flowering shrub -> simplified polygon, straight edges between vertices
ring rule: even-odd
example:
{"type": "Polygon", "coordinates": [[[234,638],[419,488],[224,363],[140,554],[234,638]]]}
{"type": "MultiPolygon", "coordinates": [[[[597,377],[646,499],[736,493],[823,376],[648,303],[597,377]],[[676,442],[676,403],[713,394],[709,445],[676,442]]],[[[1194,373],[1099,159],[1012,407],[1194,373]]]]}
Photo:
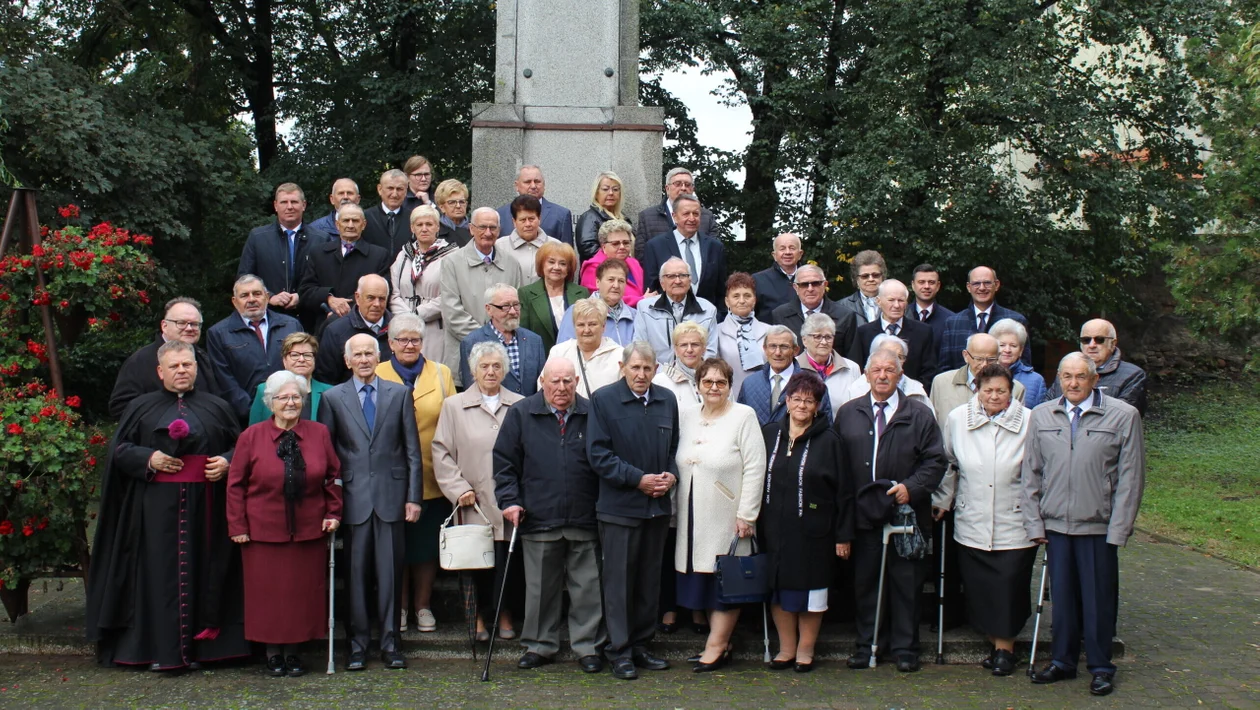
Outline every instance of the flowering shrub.
{"type": "Polygon", "coordinates": [[[86,513],[89,502],[96,499],[97,464],[104,452],[106,439],[98,430],[85,426],[75,410],[80,404],[77,397],[63,398],[36,380],[23,385],[0,388],[0,588],[11,587],[19,580],[80,563],[86,550],[86,513]]]}

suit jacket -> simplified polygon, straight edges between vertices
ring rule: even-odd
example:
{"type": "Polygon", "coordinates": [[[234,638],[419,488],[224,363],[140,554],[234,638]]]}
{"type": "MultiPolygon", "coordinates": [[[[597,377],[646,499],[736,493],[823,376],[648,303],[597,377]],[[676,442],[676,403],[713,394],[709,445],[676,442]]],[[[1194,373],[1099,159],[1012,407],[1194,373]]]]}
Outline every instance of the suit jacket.
{"type": "Polygon", "coordinates": [[[391,260],[385,249],[361,240],[356,243],[354,249],[343,257],[341,241],[331,239],[312,248],[307,257],[298,291],[301,308],[318,323],[329,310],[326,302],[329,295],[341,298],[352,299],[360,277],[374,273],[389,281],[389,271],[391,260]]]}
{"type": "Polygon", "coordinates": [[[297,293],[307,256],[312,247],[333,241],[332,236],[310,224],[304,223],[298,226],[295,241],[292,274],[290,270],[288,238],[277,221],[252,229],[246,241],[239,262],[237,275],[253,274],[261,278],[268,291],[273,294],[283,292],[297,293]]]}
{"type": "Polygon", "coordinates": [[[318,421],[327,427],[340,462],[343,485],[343,521],[351,525],[364,524],[373,513],[385,523],[403,522],[406,503],[421,504],[423,491],[422,459],[411,392],[405,386],[375,377],[372,383],[376,400],[375,427],[369,430],[353,379],[325,391],[318,413],[318,421]]]}
{"type": "MultiPolygon", "coordinates": [[[[642,261],[644,256],[647,242],[652,236],[664,233],[672,233],[676,226],[670,213],[667,198],[663,197],[659,204],[646,208],[640,212],[634,226],[634,232],[636,236],[635,257],[642,261]]],[[[699,233],[713,235],[718,234],[718,226],[712,211],[702,205],[699,233]]]]}
{"type": "Polygon", "coordinates": [[[391,316],[387,310],[382,317],[382,327],[378,333],[374,333],[355,306],[346,316],[329,318],[320,336],[320,344],[316,360],[315,379],[334,385],[347,381],[351,378],[351,374],[345,363],[344,348],[347,341],[356,334],[368,334],[377,337],[383,358],[387,358],[390,351],[388,340],[388,326],[391,316]]]}
{"type": "MultiPolygon", "coordinates": [[[[835,338],[833,349],[840,353],[847,353],[853,342],[859,323],[851,311],[845,309],[837,302],[825,297],[817,310],[831,317],[835,325],[835,338]]],[[[780,306],[773,311],[771,323],[786,325],[800,338],[805,317],[800,300],[794,297],[789,303],[780,306]]]]}
{"type": "Polygon", "coordinates": [[[868,322],[860,290],[855,292],[844,298],[836,301],[842,309],[853,312],[857,326],[859,326],[868,322]]]}
{"type": "MultiPolygon", "coordinates": [[[[747,376],[735,401],[752,408],[757,415],[759,423],[763,427],[769,423],[781,421],[786,415],[786,392],[787,382],[790,376],[803,369],[797,364],[786,374],[777,402],[771,407],[770,399],[773,392],[773,386],[771,382],[771,369],[768,364],[747,376]]],[[[833,415],[829,397],[824,397],[820,404],[819,413],[830,420],[833,415]]]]}
{"type": "Polygon", "coordinates": [[[918,303],[911,299],[910,305],[907,309],[906,317],[928,325],[932,328],[934,347],[938,353],[946,322],[955,312],[944,307],[938,302],[934,303],[929,318],[925,321],[920,318],[918,303]]]}
{"type": "Polygon", "coordinates": [[[365,209],[366,226],[362,235],[362,240],[380,247],[386,250],[391,262],[404,245],[412,241],[412,237],[409,220],[410,210],[405,204],[399,208],[394,220],[394,227],[392,231],[388,228],[388,217],[381,202],[373,206],[365,209]]]}
{"type": "Polygon", "coordinates": [[[245,430],[238,440],[233,455],[226,486],[226,514],[229,536],[248,534],[252,541],[274,543],[315,540],[323,537],[322,522],[326,519],[341,520],[342,490],[335,482],[340,472],[340,464],[326,426],[302,419],[293,428],[306,468],[302,497],[294,506],[294,533],[289,532],[286,500],[284,496],[285,464],[277,455],[278,440],[284,432],[269,419],[245,430]]]}
{"type": "MultiPolygon", "coordinates": [[[[539,218],[542,231],[552,237],[570,245],[574,245],[574,233],[573,218],[569,209],[548,201],[544,198],[540,198],[542,206],[542,213],[539,218]]],[[[506,235],[515,232],[511,212],[511,207],[510,203],[498,208],[500,220],[500,233],[506,235]]]]}
{"type": "MultiPolygon", "coordinates": [[[[544,352],[549,353],[555,344],[559,325],[554,319],[544,281],[540,280],[518,289],[518,297],[521,303],[520,319],[522,327],[540,336],[543,343],[544,352]]],[[[565,286],[564,298],[565,304],[565,311],[577,301],[589,297],[590,293],[587,288],[568,281],[565,286]]]]}
{"type": "Polygon", "coordinates": [[[303,330],[297,320],[272,310],[267,310],[267,344],[265,350],[253,330],[238,313],[234,313],[211,327],[207,334],[207,348],[220,390],[219,395],[229,403],[243,423],[247,421],[255,389],[271,374],[283,368],[281,352],[283,340],[290,335],[303,330]]]}
{"type": "Polygon", "coordinates": [[[773,311],[779,307],[798,299],[793,286],[793,278],[787,276],[776,264],[767,269],[757,272],[753,275],[756,287],[756,316],[758,320],[767,323],[773,323],[773,311]]]}
{"type": "MultiPolygon", "coordinates": [[[[483,263],[483,255],[477,251],[474,241],[444,258],[440,272],[439,303],[444,326],[446,342],[444,349],[445,363],[457,377],[460,370],[460,342],[487,321],[484,295],[487,288],[497,283],[504,283],[517,288],[524,284],[524,276],[517,261],[501,250],[494,250],[494,260],[489,264],[483,263]]],[[[469,383],[457,380],[457,384],[468,387],[469,383]]]]}
{"type": "MultiPolygon", "coordinates": [[[[937,355],[933,347],[933,336],[930,326],[903,316],[898,336],[909,345],[909,353],[904,364],[905,375],[929,386],[937,371],[937,355]]],[[[846,356],[864,368],[870,353],[870,346],[877,336],[884,333],[882,319],[858,327],[854,341],[846,356]]]]}
{"type": "MultiPolygon", "coordinates": [[[[946,321],[938,347],[938,373],[956,369],[966,364],[962,352],[966,347],[966,340],[977,331],[977,315],[973,304],[969,304],[966,308],[949,317],[946,321]]],[[[991,308],[987,319],[985,333],[996,322],[1005,318],[1010,318],[1019,322],[1028,330],[1028,320],[1021,314],[994,303],[991,308]]],[[[1031,347],[1025,347],[1021,358],[1026,364],[1031,365],[1031,347]]]]}
{"type": "MultiPolygon", "coordinates": [[[[529,396],[538,391],[537,381],[547,358],[540,335],[519,326],[514,335],[519,341],[520,375],[514,374],[509,366],[504,374],[502,387],[524,396],[529,396]]],[[[460,377],[465,387],[471,387],[474,381],[468,364],[468,358],[474,345],[481,342],[500,342],[492,323],[488,322],[464,338],[460,346],[460,377]]]]}
{"type": "MultiPolygon", "coordinates": [[[[701,276],[698,286],[693,281],[693,291],[695,295],[708,301],[716,306],[719,323],[726,315],[725,292],[727,276],[726,255],[721,241],[701,231],[697,234],[701,276]]],[[[645,277],[651,290],[663,293],[659,277],[660,267],[671,257],[682,257],[674,232],[655,235],[648,243],[641,261],[645,277]]]]}

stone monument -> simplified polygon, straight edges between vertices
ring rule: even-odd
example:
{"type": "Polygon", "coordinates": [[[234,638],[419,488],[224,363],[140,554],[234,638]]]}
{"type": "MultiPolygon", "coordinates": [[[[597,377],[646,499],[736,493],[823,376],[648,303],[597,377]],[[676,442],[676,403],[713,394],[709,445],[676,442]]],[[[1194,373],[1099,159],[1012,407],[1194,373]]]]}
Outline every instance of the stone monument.
{"type": "MultiPolygon", "coordinates": [[[[546,178],[546,199],[570,209],[575,218],[589,207],[593,180],[601,171],[612,170],[623,180],[623,214],[633,221],[638,211],[661,200],[662,171],[663,109],[638,105],[639,69],[639,0],[497,0],[495,103],[472,106],[472,163],[471,196],[473,205],[499,207],[516,196],[513,182],[521,165],[538,164],[546,178]]],[[[502,233],[511,232],[511,225],[503,225],[502,233]]]]}

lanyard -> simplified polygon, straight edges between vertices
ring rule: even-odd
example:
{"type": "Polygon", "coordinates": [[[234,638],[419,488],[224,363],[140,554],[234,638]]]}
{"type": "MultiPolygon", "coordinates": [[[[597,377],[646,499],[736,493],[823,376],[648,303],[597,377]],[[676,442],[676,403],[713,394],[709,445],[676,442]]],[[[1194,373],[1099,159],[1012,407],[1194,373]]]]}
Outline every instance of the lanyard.
{"type": "MultiPolygon", "coordinates": [[[[803,518],[803,478],[804,470],[808,456],[811,440],[807,440],[798,469],[797,492],[798,518],[803,518]]],[[[768,464],[766,483],[765,506],[769,505],[771,498],[771,486],[773,474],[773,466],[783,437],[779,437],[776,442],[768,464]]]]}

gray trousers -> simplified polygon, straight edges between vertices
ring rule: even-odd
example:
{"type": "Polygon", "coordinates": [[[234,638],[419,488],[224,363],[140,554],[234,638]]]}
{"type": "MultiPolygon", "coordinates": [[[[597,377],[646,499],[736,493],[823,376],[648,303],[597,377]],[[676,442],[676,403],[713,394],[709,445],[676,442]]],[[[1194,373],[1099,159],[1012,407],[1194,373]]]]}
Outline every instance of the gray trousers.
{"type": "Polygon", "coordinates": [[[632,526],[600,520],[598,524],[602,548],[604,609],[609,641],[605,654],[608,659],[631,658],[635,650],[642,650],[653,637],[658,616],[661,561],[669,528],[669,515],[640,521],[632,526]]]}
{"type": "Polygon", "coordinates": [[[382,521],[373,513],[363,524],[345,526],[350,570],[345,580],[350,604],[350,647],[352,652],[366,652],[370,643],[371,629],[368,607],[368,594],[374,584],[376,588],[376,608],[381,651],[399,651],[399,622],[398,600],[401,589],[401,571],[404,559],[404,522],[389,523],[382,521]]]}
{"type": "Polygon", "coordinates": [[[548,658],[554,657],[559,652],[560,626],[563,602],[563,590],[567,588],[570,599],[568,622],[571,648],[578,657],[597,655],[607,642],[603,618],[597,535],[595,531],[571,527],[565,527],[555,530],[523,535],[525,587],[525,611],[520,642],[528,650],[548,658]]]}

